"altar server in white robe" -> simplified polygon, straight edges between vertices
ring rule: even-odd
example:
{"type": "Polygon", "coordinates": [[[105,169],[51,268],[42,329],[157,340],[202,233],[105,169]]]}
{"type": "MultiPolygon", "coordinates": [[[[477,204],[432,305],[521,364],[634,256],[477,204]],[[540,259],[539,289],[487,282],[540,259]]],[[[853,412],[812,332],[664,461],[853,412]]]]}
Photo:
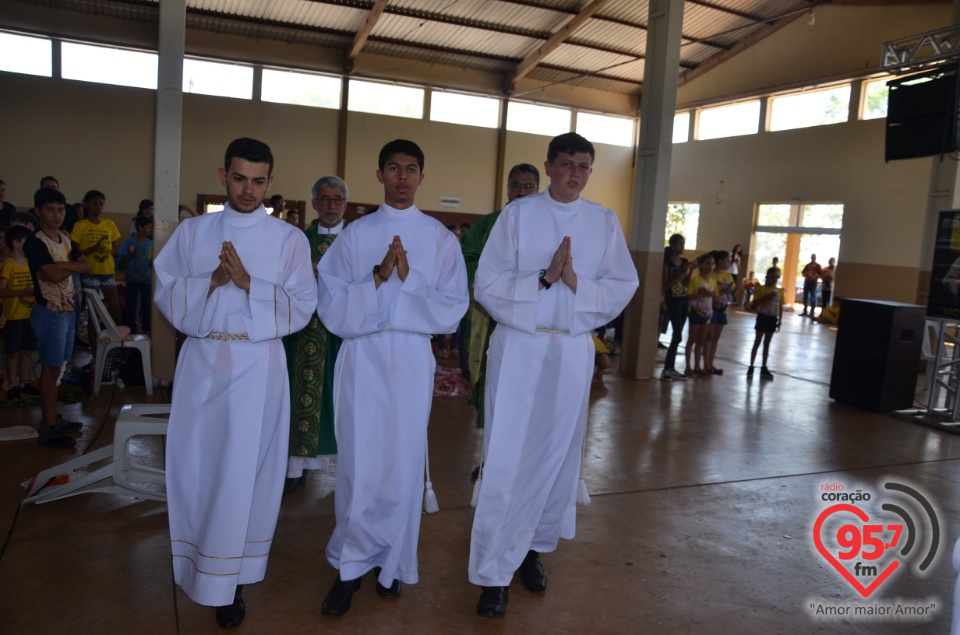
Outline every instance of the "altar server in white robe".
{"type": "Polygon", "coordinates": [[[305,327],[316,308],[316,287],[307,239],[299,229],[269,216],[261,203],[272,178],[273,157],[267,144],[251,139],[238,139],[229,145],[220,178],[229,199],[222,212],[189,218],[180,224],[155,260],[157,306],[170,323],[187,337],[181,349],[175,373],[166,455],[167,494],[175,581],[196,603],[217,607],[217,622],[223,627],[237,626],[246,614],[239,588],[264,578],[279,511],[287,459],[289,427],[289,391],[282,337],[305,327]]]}
{"type": "Polygon", "coordinates": [[[500,617],[505,614],[509,584],[518,569],[523,583],[531,591],[545,591],[547,580],[538,553],[555,551],[560,538],[574,538],[578,482],[594,358],[593,330],[611,321],[624,309],[638,285],[638,277],[615,212],[579,197],[590,176],[595,153],[591,143],[573,132],[552,139],[544,169],[552,181],[546,192],[514,200],[503,210],[486,243],[475,278],[475,298],[497,323],[489,348],[483,466],[471,539],[468,581],[484,588],[476,611],[483,617],[500,617]]]}
{"type": "Polygon", "coordinates": [[[322,613],[335,616],[345,614],[364,574],[376,568],[378,594],[386,599],[400,596],[400,583],[418,583],[417,545],[425,490],[424,470],[428,421],[431,407],[435,366],[430,339],[432,334],[454,333],[469,304],[466,270],[458,241],[440,222],[418,211],[413,198],[423,179],[423,152],[411,141],[395,140],[380,150],[377,177],[384,187],[384,204],[375,212],[348,225],[318,263],[318,315],[328,330],[343,338],[335,369],[334,413],[339,457],[335,480],[336,526],[325,553],[338,575],[322,606],[322,613]]]}

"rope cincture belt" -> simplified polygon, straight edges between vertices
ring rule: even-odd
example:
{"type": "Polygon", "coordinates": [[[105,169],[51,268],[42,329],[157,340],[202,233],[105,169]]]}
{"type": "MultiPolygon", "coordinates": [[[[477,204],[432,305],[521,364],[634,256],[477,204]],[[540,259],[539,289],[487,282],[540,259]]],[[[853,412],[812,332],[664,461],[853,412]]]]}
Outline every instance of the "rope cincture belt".
{"type": "Polygon", "coordinates": [[[562,330],[546,328],[537,328],[535,332],[542,333],[565,334],[570,334],[570,330],[562,330]]]}
{"type": "Polygon", "coordinates": [[[203,338],[224,341],[251,341],[248,335],[244,333],[235,334],[233,333],[226,333],[217,331],[213,331],[203,338]]]}

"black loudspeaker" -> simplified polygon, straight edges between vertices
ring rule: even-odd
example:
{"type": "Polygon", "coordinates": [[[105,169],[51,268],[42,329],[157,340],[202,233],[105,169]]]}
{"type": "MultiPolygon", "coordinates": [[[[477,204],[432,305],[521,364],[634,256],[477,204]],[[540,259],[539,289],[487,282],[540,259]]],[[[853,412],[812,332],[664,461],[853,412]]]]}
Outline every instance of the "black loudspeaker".
{"type": "Polygon", "coordinates": [[[958,73],[956,64],[949,64],[929,72],[887,82],[888,90],[888,109],[886,121],[885,161],[947,154],[958,151],[958,73]]]}
{"type": "Polygon", "coordinates": [[[926,308],[922,306],[892,302],[845,299],[841,303],[841,309],[835,348],[829,396],[837,401],[880,412],[913,408],[922,347],[926,308]]]}

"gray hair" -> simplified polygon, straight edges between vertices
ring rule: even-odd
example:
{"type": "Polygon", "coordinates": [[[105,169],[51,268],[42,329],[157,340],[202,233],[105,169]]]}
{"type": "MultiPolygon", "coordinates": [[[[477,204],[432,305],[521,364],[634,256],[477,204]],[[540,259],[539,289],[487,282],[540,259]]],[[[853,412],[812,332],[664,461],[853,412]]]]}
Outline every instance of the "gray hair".
{"type": "Polygon", "coordinates": [[[320,189],[328,187],[337,188],[342,191],[345,200],[349,200],[349,191],[347,185],[342,179],[337,176],[330,175],[322,177],[315,182],[311,189],[311,199],[316,199],[320,189]]]}

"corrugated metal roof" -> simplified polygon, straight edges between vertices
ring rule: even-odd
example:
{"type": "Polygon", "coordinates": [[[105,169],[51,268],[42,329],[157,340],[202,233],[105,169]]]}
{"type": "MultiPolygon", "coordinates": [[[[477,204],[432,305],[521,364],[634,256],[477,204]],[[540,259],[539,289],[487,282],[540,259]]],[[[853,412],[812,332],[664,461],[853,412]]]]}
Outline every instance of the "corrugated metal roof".
{"type": "MultiPolygon", "coordinates": [[[[588,0],[390,0],[365,42],[362,52],[493,72],[509,76],[528,55],[537,63],[526,77],[548,83],[558,82],[627,94],[639,94],[643,75],[649,0],[610,0],[552,51],[541,57],[538,53],[545,42],[588,4],[588,0]]],[[[187,0],[189,27],[221,33],[306,44],[349,51],[356,33],[362,28],[376,0],[187,0]]],[[[760,36],[779,20],[796,18],[811,8],[810,0],[689,0],[685,1],[680,72],[688,71],[715,57],[726,53],[751,36],[760,36]]],[[[22,2],[137,21],[157,21],[159,0],[18,0],[22,2]]]]}
{"type": "Polygon", "coordinates": [[[640,25],[646,25],[648,20],[649,8],[649,4],[648,0],[612,0],[603,7],[599,13],[601,17],[611,18],[640,25]]]}

